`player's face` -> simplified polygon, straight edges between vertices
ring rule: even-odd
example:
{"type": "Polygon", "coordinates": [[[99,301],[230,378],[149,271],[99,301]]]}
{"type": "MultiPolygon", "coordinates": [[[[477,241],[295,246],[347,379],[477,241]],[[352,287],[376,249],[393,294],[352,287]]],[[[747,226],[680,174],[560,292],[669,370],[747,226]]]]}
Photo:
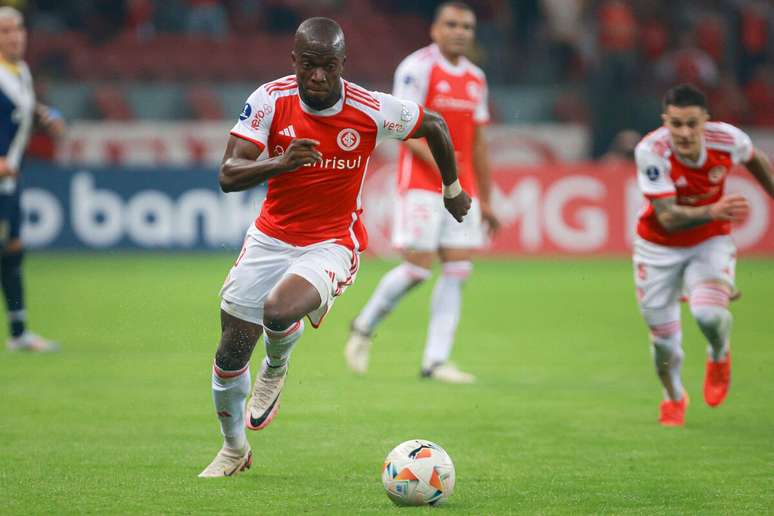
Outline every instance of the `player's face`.
{"type": "Polygon", "coordinates": [[[7,60],[14,62],[20,60],[23,56],[26,44],[26,31],[20,19],[10,17],[0,18],[0,54],[7,60]]]}
{"type": "Polygon", "coordinates": [[[673,147],[679,156],[694,160],[698,158],[700,154],[704,131],[704,125],[708,118],[707,110],[699,106],[693,106],[681,107],[669,105],[661,116],[665,126],[669,129],[673,147]]]}
{"type": "Polygon", "coordinates": [[[331,106],[337,102],[341,95],[341,76],[345,59],[341,54],[329,49],[315,49],[307,48],[298,52],[294,51],[292,55],[298,84],[302,98],[306,104],[315,109],[321,110],[331,106]]]}
{"type": "Polygon", "coordinates": [[[433,40],[440,48],[443,53],[455,56],[461,56],[468,52],[474,40],[476,19],[474,15],[471,11],[459,9],[452,7],[448,7],[443,9],[434,23],[431,29],[431,36],[433,40]]]}

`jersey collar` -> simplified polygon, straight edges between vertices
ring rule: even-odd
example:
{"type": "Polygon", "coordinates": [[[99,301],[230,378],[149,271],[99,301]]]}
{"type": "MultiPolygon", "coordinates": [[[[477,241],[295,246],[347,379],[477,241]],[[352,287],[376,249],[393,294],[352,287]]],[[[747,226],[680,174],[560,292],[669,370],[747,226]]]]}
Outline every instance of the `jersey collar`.
{"type": "Polygon", "coordinates": [[[301,107],[304,112],[317,116],[333,116],[340,113],[343,109],[345,94],[346,96],[344,81],[340,78],[341,86],[341,97],[335,104],[323,110],[316,110],[305,103],[301,97],[299,87],[298,96],[299,102],[301,107]]]}
{"type": "Polygon", "coordinates": [[[454,64],[444,57],[437,44],[433,43],[431,49],[441,67],[449,74],[457,76],[463,75],[467,69],[467,59],[463,56],[461,56],[457,64],[454,64]]]}
{"type": "Polygon", "coordinates": [[[702,143],[698,160],[694,161],[683,158],[677,153],[673,149],[673,153],[678,161],[684,165],[693,168],[702,168],[706,162],[707,159],[706,142],[703,138],[702,143]]]}

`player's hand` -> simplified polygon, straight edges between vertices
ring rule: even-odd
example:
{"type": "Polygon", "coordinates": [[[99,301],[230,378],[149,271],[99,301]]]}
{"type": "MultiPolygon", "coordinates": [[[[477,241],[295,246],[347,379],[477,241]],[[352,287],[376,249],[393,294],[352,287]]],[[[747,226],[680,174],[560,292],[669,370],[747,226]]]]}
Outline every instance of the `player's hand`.
{"type": "Polygon", "coordinates": [[[55,109],[39,103],[34,110],[38,118],[40,124],[52,137],[57,138],[61,137],[64,133],[65,127],[64,119],[59,111],[55,109]]]}
{"type": "Polygon", "coordinates": [[[718,201],[709,207],[709,213],[713,220],[719,220],[735,222],[743,222],[749,213],[749,205],[747,200],[742,195],[736,194],[722,196],[718,201]]]}
{"type": "Polygon", "coordinates": [[[323,157],[321,153],[315,148],[321,143],[317,140],[302,138],[293,139],[284,154],[280,157],[280,161],[284,164],[288,171],[293,171],[303,166],[310,165],[322,161],[323,157]]]}
{"type": "Polygon", "coordinates": [[[467,193],[463,189],[456,197],[450,198],[444,197],[444,205],[447,210],[458,222],[462,222],[463,219],[468,212],[471,206],[471,200],[467,193]]]}
{"type": "Polygon", "coordinates": [[[487,228],[487,232],[490,237],[500,228],[501,224],[491,207],[488,203],[481,203],[480,207],[482,219],[487,228]]]}
{"type": "Polygon", "coordinates": [[[0,158],[0,178],[9,177],[14,177],[17,175],[15,170],[10,166],[5,158],[0,158]]]}

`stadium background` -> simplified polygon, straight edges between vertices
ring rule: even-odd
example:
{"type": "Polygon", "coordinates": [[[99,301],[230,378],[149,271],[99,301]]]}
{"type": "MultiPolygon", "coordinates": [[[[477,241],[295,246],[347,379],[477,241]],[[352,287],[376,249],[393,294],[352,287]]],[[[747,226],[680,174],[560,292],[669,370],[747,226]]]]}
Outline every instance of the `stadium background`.
{"type": "Polygon", "coordinates": [[[697,83],[709,93],[713,116],[746,129],[756,144],[774,158],[774,6],[764,0],[472,0],[480,24],[474,58],[488,74],[493,125],[488,129],[495,179],[494,208],[504,223],[468,286],[456,359],[480,375],[480,384],[466,390],[422,383],[416,378],[430,287],[425,285],[396,312],[378,337],[372,374],[364,380],[347,375],[340,354],[349,321],[394,257],[389,246],[395,147],[386,145],[373,160],[366,186],[366,219],[371,235],[371,257],[322,330],[308,333],[294,357],[294,375],[268,449],[261,449],[255,469],[233,484],[203,487],[192,478],[217,448],[217,429],[210,405],[207,375],[217,333],[217,290],[260,204],[261,191],[224,195],[217,190],[216,173],[228,131],[255,86],[290,72],[289,53],[293,30],[308,15],[330,16],[342,24],[348,41],[347,78],[369,88],[389,91],[395,64],[425,43],[435,1],[339,0],[18,0],[29,30],[27,55],[40,99],[60,110],[69,122],[65,138],[56,143],[36,133],[23,172],[26,243],[31,250],[27,275],[32,325],[64,343],[59,357],[4,357],[0,376],[8,404],[0,424],[0,456],[16,466],[13,478],[0,472],[0,490],[11,494],[1,512],[176,512],[229,512],[258,491],[264,513],[389,511],[377,481],[381,457],[397,442],[419,436],[440,441],[457,461],[459,488],[448,509],[464,513],[766,513],[773,507],[771,429],[774,425],[770,309],[774,247],[774,205],[743,170],[734,171],[728,185],[751,199],[752,217],[736,230],[743,300],[735,306],[739,347],[731,406],[712,413],[700,405],[702,341],[686,316],[687,378],[696,402],[689,412],[689,431],[663,438],[654,424],[658,386],[647,355],[646,331],[636,312],[628,256],[633,220],[641,202],[633,182],[632,147],[640,135],[657,126],[663,89],[682,80],[697,83]]]}

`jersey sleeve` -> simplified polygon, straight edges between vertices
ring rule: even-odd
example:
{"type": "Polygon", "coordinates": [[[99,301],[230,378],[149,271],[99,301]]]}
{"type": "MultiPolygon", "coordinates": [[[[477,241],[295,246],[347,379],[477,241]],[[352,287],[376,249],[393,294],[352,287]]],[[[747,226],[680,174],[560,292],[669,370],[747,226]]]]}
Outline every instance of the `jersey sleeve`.
{"type": "Polygon", "coordinates": [[[395,70],[393,89],[392,93],[395,97],[408,100],[420,105],[424,104],[427,98],[429,75],[429,70],[420,62],[415,59],[407,58],[395,70]]]}
{"type": "Polygon", "coordinates": [[[273,98],[266,92],[265,86],[261,86],[250,95],[244,105],[235,126],[231,129],[230,134],[251,142],[258,146],[261,153],[268,146],[269,133],[272,122],[275,107],[273,98]]]}
{"type": "Polygon", "coordinates": [[[490,115],[488,107],[488,99],[489,95],[487,82],[484,80],[482,83],[478,102],[474,114],[473,118],[476,123],[480,125],[487,124],[490,120],[490,115]]]}
{"type": "Polygon", "coordinates": [[[733,147],[731,153],[732,160],[734,164],[745,163],[752,159],[754,151],[754,147],[750,137],[742,130],[730,124],[723,124],[724,130],[731,134],[733,138],[733,147]]]}
{"type": "Polygon", "coordinates": [[[415,102],[410,100],[400,99],[388,94],[379,92],[373,92],[378,99],[380,104],[377,123],[378,129],[377,142],[386,139],[391,139],[404,140],[409,138],[414,134],[421,124],[424,116],[424,111],[422,107],[415,102]]]}
{"type": "Polygon", "coordinates": [[[635,149],[635,158],[637,170],[637,181],[640,189],[644,196],[650,199],[669,197],[676,195],[676,188],[670,176],[670,165],[668,160],[654,152],[641,142],[635,149]]]}

